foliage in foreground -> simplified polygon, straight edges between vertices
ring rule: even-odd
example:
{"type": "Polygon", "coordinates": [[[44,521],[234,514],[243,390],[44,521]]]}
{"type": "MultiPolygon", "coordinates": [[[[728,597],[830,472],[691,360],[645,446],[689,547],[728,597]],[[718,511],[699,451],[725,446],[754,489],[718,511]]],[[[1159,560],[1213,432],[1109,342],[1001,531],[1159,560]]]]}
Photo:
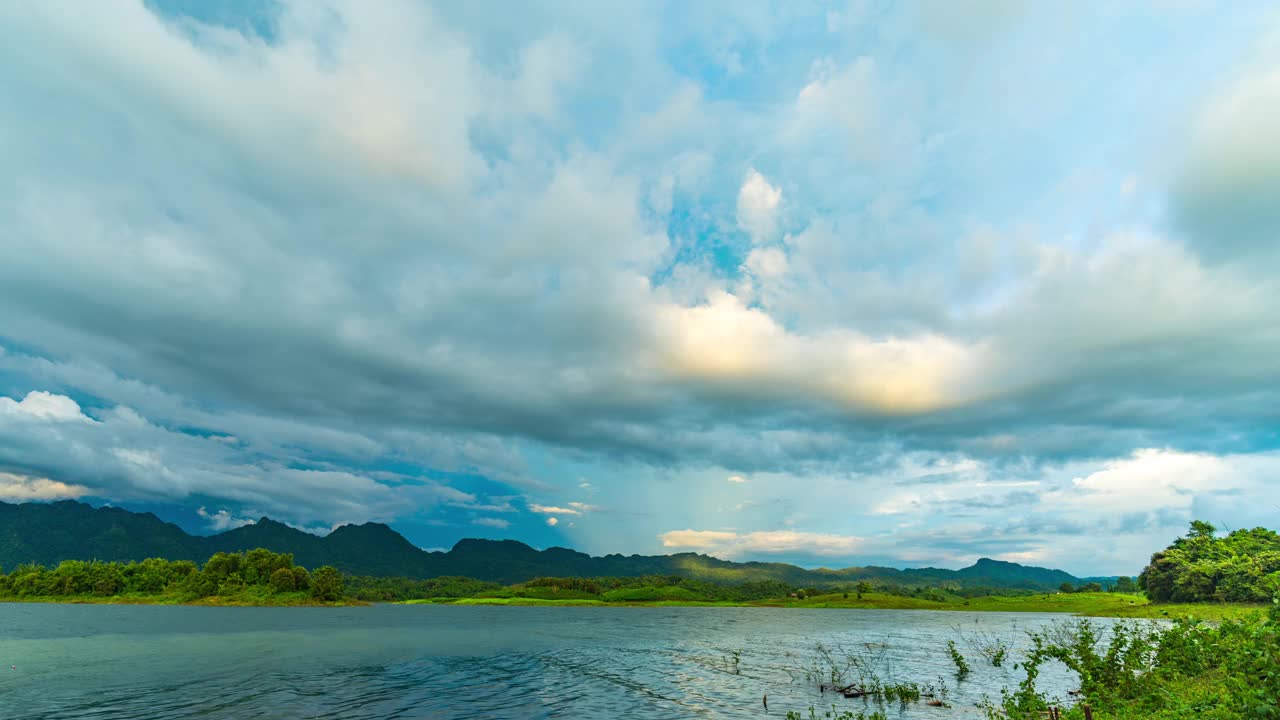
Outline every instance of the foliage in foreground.
{"type": "Polygon", "coordinates": [[[1098,720],[1280,720],[1280,605],[1275,605],[1265,617],[1260,612],[1240,621],[1226,621],[1217,626],[1181,619],[1166,627],[1121,623],[1106,631],[1086,619],[1031,636],[1032,647],[1020,666],[1026,675],[1016,689],[1005,689],[999,702],[986,706],[989,719],[1028,720],[1041,717],[1050,707],[1062,705],[1061,700],[1047,697],[1036,689],[1036,681],[1045,662],[1062,662],[1078,676],[1081,690],[1078,703],[1061,717],[1075,719],[1084,717],[1084,705],[1089,706],[1098,720]]]}
{"type": "Polygon", "coordinates": [[[345,580],[340,572],[327,565],[312,572],[294,564],[292,553],[276,553],[261,548],[242,553],[216,553],[202,567],[185,560],[172,561],[156,558],[135,562],[64,561],[52,569],[39,565],[20,565],[7,574],[0,573],[0,599],[87,599],[127,598],[142,601],[195,602],[215,598],[238,599],[255,604],[297,604],[308,601],[335,602],[345,598],[345,580]]]}

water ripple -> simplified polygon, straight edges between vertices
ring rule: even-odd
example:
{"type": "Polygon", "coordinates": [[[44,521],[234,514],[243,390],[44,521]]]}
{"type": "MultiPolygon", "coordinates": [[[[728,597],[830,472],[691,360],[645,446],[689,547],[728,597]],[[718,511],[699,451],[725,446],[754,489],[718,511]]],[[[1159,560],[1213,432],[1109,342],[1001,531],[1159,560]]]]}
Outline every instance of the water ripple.
{"type": "MultiPolygon", "coordinates": [[[[15,720],[169,720],[173,718],[358,720],[428,718],[539,720],[545,718],[624,717],[642,720],[763,717],[762,697],[767,693],[774,712],[831,704],[858,711],[876,706],[819,693],[798,668],[811,658],[817,641],[871,658],[884,678],[926,683],[951,674],[944,641],[959,632],[958,623],[979,623],[983,631],[1023,645],[1026,631],[1054,620],[1056,616],[862,611],[735,608],[634,609],[383,606],[351,611],[260,612],[256,609],[0,605],[0,667],[19,666],[0,676],[0,715],[15,720]]],[[[948,678],[954,710],[946,717],[977,717],[975,703],[1017,679],[1012,668],[994,668],[971,657],[976,672],[962,684],[948,678]]],[[[890,716],[908,720],[938,717],[938,710],[921,705],[894,706],[890,716]]],[[[1065,694],[1070,679],[1052,667],[1043,677],[1045,687],[1065,694]]]]}

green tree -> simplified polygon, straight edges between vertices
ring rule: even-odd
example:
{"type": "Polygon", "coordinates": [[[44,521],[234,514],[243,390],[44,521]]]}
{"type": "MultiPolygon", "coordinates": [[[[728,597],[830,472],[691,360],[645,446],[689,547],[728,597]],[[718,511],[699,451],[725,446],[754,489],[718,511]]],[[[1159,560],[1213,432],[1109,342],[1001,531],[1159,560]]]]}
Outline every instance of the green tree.
{"type": "Polygon", "coordinates": [[[1280,535],[1265,528],[1233,531],[1222,537],[1217,537],[1215,527],[1203,521],[1194,521],[1186,537],[1176,538],[1169,547],[1152,555],[1151,561],[1138,578],[1138,584],[1153,602],[1201,602],[1218,601],[1241,602],[1266,602],[1275,596],[1277,589],[1273,575],[1280,570],[1280,535]]]}
{"type": "Polygon", "coordinates": [[[336,568],[327,565],[316,569],[310,576],[311,595],[319,600],[332,601],[340,600],[344,596],[345,588],[344,578],[336,568]]]}
{"type": "Polygon", "coordinates": [[[1098,592],[1102,592],[1103,588],[1101,584],[1096,582],[1091,582],[1082,586],[1079,590],[1081,592],[1088,592],[1093,593],[1098,592]]]}
{"type": "Polygon", "coordinates": [[[1137,587],[1132,577],[1126,576],[1121,576],[1116,581],[1112,588],[1112,592],[1125,593],[1136,593],[1137,587]]]}
{"type": "Polygon", "coordinates": [[[294,566],[291,570],[294,576],[295,588],[299,590],[306,590],[310,588],[310,574],[306,568],[302,566],[294,566]]]}
{"type": "Polygon", "coordinates": [[[1076,591],[1074,586],[1069,582],[1064,582],[1059,586],[1059,591],[1063,593],[1073,593],[1076,591]]]}
{"type": "Polygon", "coordinates": [[[1196,520],[1191,523],[1190,530],[1188,534],[1188,538],[1213,538],[1216,531],[1216,527],[1210,523],[1204,521],[1196,520]]]}
{"type": "Polygon", "coordinates": [[[272,589],[275,593],[291,592],[296,589],[296,581],[291,568],[277,568],[271,575],[269,582],[272,589]]]}

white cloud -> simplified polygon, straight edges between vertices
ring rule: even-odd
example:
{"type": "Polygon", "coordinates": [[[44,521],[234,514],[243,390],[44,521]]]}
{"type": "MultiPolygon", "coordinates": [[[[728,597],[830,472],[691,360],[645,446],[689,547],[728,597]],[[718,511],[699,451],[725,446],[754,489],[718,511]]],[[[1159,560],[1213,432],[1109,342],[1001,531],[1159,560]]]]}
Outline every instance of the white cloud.
{"type": "Polygon", "coordinates": [[[1244,488],[1253,483],[1231,459],[1208,454],[1156,449],[1143,449],[1134,452],[1131,457],[1110,461],[1101,469],[1084,476],[1072,479],[1070,487],[1045,495],[1043,504],[1047,509],[1068,507],[1109,514],[1173,509],[1189,511],[1196,497],[1207,492],[1244,488]]]}
{"type": "Polygon", "coordinates": [[[858,552],[865,542],[863,538],[845,535],[784,530],[772,531],[758,531],[745,533],[688,529],[668,532],[659,535],[663,547],[681,550],[694,550],[721,557],[730,558],[746,554],[767,554],[790,553],[837,557],[848,557],[858,552]]]}
{"type": "Polygon", "coordinates": [[[472,522],[472,524],[500,529],[504,529],[510,527],[510,521],[500,518],[480,517],[482,518],[475,518],[472,522]]]}
{"type": "Polygon", "coordinates": [[[555,517],[550,517],[546,519],[546,524],[553,527],[559,524],[559,520],[555,517]]]}
{"type": "Polygon", "coordinates": [[[20,402],[6,397],[0,397],[0,415],[23,416],[56,422],[92,422],[92,420],[83,414],[79,405],[72,398],[43,391],[31,391],[20,402]]]}
{"type": "Polygon", "coordinates": [[[727,482],[732,483],[743,483],[747,482],[746,478],[740,475],[731,475],[727,478],[727,482]]]}
{"type": "Polygon", "coordinates": [[[91,489],[82,485],[66,483],[43,478],[0,472],[0,500],[21,502],[70,499],[75,499],[94,493],[91,489]]]}
{"type": "Polygon", "coordinates": [[[771,185],[759,172],[752,168],[748,172],[739,190],[737,201],[737,225],[749,234],[754,242],[759,243],[769,241],[777,232],[777,214],[781,199],[781,190],[771,185]]]}
{"type": "Polygon", "coordinates": [[[197,509],[197,514],[206,520],[209,528],[216,532],[220,532],[253,524],[257,521],[251,517],[238,517],[226,509],[217,510],[213,512],[208,511],[202,506],[197,509]]]}
{"type": "Polygon", "coordinates": [[[580,515],[582,511],[574,507],[547,506],[534,503],[529,504],[529,510],[535,513],[561,515],[580,515]]]}
{"type": "Polygon", "coordinates": [[[761,279],[773,279],[781,276],[786,273],[788,265],[786,253],[781,249],[773,247],[761,247],[752,249],[743,265],[754,276],[761,279]]]}

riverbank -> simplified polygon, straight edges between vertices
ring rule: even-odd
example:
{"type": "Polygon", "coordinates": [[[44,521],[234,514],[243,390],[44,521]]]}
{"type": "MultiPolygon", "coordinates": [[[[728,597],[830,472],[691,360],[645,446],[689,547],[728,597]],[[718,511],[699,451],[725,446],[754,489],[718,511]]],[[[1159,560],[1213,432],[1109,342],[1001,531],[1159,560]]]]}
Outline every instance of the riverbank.
{"type": "MultiPolygon", "coordinates": [[[[1167,619],[1186,617],[1211,622],[1241,618],[1251,613],[1265,610],[1264,606],[1243,604],[1152,604],[1144,596],[1118,593],[1060,593],[1018,596],[994,596],[940,601],[881,593],[866,593],[860,598],[853,594],[836,593],[800,599],[792,598],[743,602],[687,600],[615,601],[587,598],[478,597],[466,598],[436,598],[407,600],[395,604],[416,605],[587,607],[760,607],[783,608],[921,610],[937,611],[1061,613],[1089,617],[1167,619]]],[[[365,606],[371,603],[352,598],[336,601],[322,601],[305,592],[274,593],[263,587],[254,587],[237,594],[192,598],[186,594],[145,594],[0,597],[0,603],[35,603],[249,607],[338,607],[365,606]]]]}
{"type": "Polygon", "coordinates": [[[1064,613],[1082,616],[1163,619],[1186,617],[1213,622],[1242,617],[1265,608],[1259,605],[1235,604],[1152,604],[1142,595],[1115,593],[1060,593],[1020,596],[994,596],[941,601],[878,593],[866,593],[860,598],[853,594],[838,593],[799,599],[793,598],[743,602],[722,601],[718,602],[682,600],[610,602],[604,600],[579,598],[561,599],[507,597],[479,598],[436,598],[404,601],[400,604],[614,607],[741,607],[877,609],[988,612],[1019,612],[1064,613]]]}
{"type": "Polygon", "coordinates": [[[137,593],[108,596],[87,595],[0,597],[0,603],[77,604],[131,605],[172,605],[238,607],[329,607],[366,606],[370,603],[350,598],[337,601],[320,600],[305,592],[280,593],[244,592],[232,595],[193,598],[184,594],[149,594],[137,593]]]}

